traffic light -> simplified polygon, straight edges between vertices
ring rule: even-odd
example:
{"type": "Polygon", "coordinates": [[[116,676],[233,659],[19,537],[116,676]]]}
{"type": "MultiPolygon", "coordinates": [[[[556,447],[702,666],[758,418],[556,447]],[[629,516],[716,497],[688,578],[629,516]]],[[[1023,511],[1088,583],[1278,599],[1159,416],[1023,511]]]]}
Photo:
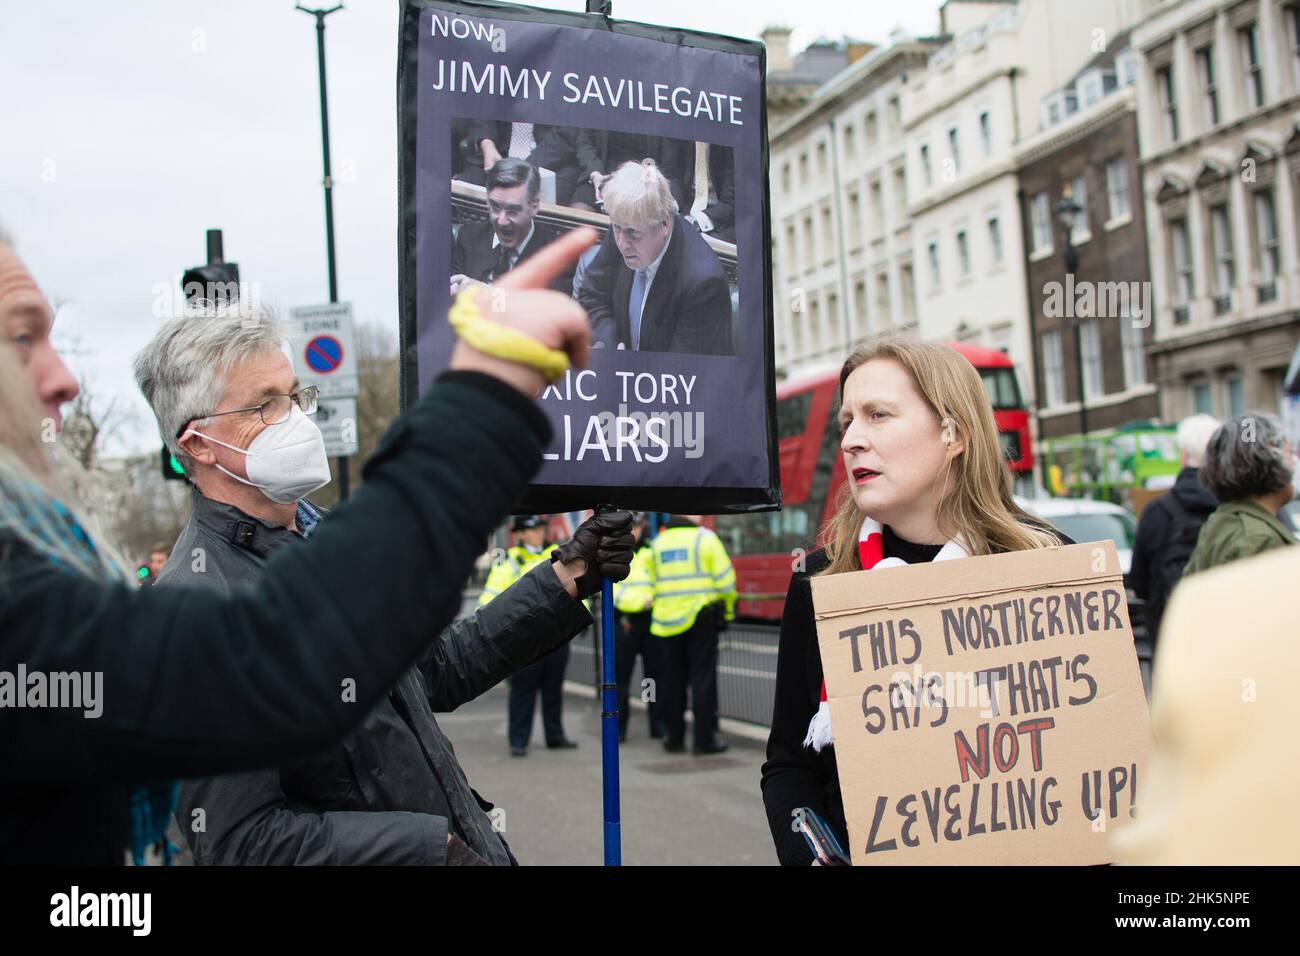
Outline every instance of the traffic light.
{"type": "Polygon", "coordinates": [[[205,264],[191,267],[183,273],[181,287],[186,301],[201,299],[216,304],[233,304],[239,300],[239,264],[224,261],[222,232],[218,229],[209,229],[207,233],[207,252],[208,260],[205,264]]]}
{"type": "Polygon", "coordinates": [[[160,456],[162,473],[164,480],[178,480],[183,481],[187,480],[184,470],[169,448],[164,443],[160,456]]]}

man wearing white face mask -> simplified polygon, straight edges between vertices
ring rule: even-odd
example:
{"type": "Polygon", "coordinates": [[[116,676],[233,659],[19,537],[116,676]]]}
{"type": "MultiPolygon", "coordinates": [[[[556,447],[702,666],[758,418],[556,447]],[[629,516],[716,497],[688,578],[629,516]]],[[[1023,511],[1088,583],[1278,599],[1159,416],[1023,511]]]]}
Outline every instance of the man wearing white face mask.
{"type": "MultiPolygon", "coordinates": [[[[600,575],[626,576],[633,543],[629,513],[611,513],[591,519],[497,601],[429,638],[440,645],[440,664],[429,655],[410,668],[348,737],[308,758],[259,771],[185,781],[175,816],[198,864],[509,864],[514,858],[488,816],[489,805],[473,791],[433,713],[452,709],[559,647],[592,621],[580,600],[600,589],[600,575]]],[[[162,587],[192,585],[229,590],[261,580],[271,557],[295,552],[320,523],[325,535],[331,522],[302,498],[330,481],[321,433],[309,418],[316,408],[315,389],[301,388],[280,345],[284,332],[271,314],[202,309],[165,325],[136,360],[136,379],[159,420],[160,430],[195,486],[192,514],[157,582],[162,587]]],[[[320,607],[303,607],[302,614],[334,612],[333,595],[320,595],[320,607]]],[[[383,619],[354,622],[381,635],[383,619]]],[[[424,580],[411,580],[412,590],[428,586],[424,580]]]]}

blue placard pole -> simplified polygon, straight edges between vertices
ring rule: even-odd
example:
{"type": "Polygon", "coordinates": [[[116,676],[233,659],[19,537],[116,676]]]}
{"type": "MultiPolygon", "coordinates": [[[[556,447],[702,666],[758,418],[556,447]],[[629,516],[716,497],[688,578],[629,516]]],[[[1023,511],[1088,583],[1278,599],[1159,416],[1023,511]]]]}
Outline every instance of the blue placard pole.
{"type": "Polygon", "coordinates": [[[615,673],[615,648],[613,580],[605,576],[602,583],[601,617],[602,635],[602,669],[601,692],[602,752],[604,824],[604,862],[606,866],[621,866],[621,822],[619,776],[619,714],[615,673]]]}

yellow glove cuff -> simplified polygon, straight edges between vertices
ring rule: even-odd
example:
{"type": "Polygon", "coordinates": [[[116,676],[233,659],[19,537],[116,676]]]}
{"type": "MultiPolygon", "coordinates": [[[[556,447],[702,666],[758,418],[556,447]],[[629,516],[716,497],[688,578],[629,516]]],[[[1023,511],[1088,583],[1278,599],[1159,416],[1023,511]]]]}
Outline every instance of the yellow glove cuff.
{"type": "Polygon", "coordinates": [[[471,285],[458,293],[449,312],[449,323],[461,339],[479,352],[536,369],[551,383],[561,378],[570,367],[570,359],[564,351],[547,347],[534,338],[516,330],[484,318],[476,302],[480,287],[471,285]]]}

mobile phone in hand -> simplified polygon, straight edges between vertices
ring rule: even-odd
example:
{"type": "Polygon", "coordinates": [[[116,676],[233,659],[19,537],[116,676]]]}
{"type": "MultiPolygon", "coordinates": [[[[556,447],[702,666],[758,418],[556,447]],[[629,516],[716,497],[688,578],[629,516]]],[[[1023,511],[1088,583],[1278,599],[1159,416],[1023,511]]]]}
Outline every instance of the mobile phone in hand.
{"type": "Polygon", "coordinates": [[[833,832],[823,819],[810,808],[802,807],[795,811],[797,829],[804,837],[817,860],[821,865],[836,866],[851,866],[851,861],[833,832]]]}

